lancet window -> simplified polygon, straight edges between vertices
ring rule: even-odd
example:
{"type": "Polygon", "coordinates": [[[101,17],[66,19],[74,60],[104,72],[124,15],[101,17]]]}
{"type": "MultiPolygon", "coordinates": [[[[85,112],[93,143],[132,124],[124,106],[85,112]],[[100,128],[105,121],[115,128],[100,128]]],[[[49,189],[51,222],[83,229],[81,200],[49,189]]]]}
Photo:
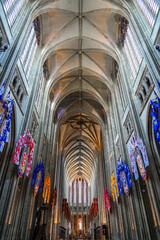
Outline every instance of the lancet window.
{"type": "Polygon", "coordinates": [[[3,3],[4,8],[10,27],[12,27],[16,19],[24,4],[25,0],[5,0],[3,3]]]}
{"type": "Polygon", "coordinates": [[[86,181],[83,181],[84,189],[84,205],[86,205],[86,181]]]}
{"type": "Polygon", "coordinates": [[[36,101],[36,105],[35,103],[38,113],[40,108],[42,96],[44,87],[45,80],[43,72],[42,74],[39,86],[38,91],[37,100],[36,101]]]}
{"type": "Polygon", "coordinates": [[[136,0],[137,3],[141,11],[149,24],[151,28],[153,28],[156,18],[157,15],[159,10],[159,4],[154,0],[136,0]]]}
{"type": "Polygon", "coordinates": [[[77,194],[77,181],[75,179],[74,184],[74,204],[76,204],[77,194]]]}
{"type": "Polygon", "coordinates": [[[139,45],[137,41],[136,37],[134,33],[134,31],[131,26],[132,25],[129,25],[125,42],[124,47],[126,56],[128,60],[132,74],[134,80],[136,77],[142,60],[142,54],[140,50],[139,45]]]}
{"type": "Polygon", "coordinates": [[[32,26],[30,31],[26,42],[21,55],[21,60],[24,70],[24,71],[26,74],[27,80],[30,74],[31,69],[33,61],[37,48],[38,44],[37,46],[36,34],[35,36],[34,26],[32,26]]]}
{"type": "Polygon", "coordinates": [[[83,203],[82,202],[82,182],[80,178],[79,180],[79,204],[83,203]]]}
{"type": "Polygon", "coordinates": [[[75,179],[69,187],[69,192],[70,202],[71,206],[73,203],[74,205],[78,203],[80,205],[86,206],[87,202],[87,198],[88,200],[88,205],[90,205],[90,187],[89,187],[87,182],[86,180],[82,178],[77,178],[79,179],[75,179]]]}
{"type": "Polygon", "coordinates": [[[79,219],[79,230],[82,230],[82,219],[79,219]]]}
{"type": "Polygon", "coordinates": [[[72,183],[70,186],[70,205],[72,202],[72,183]]]}
{"type": "Polygon", "coordinates": [[[90,190],[90,186],[88,186],[88,206],[90,206],[90,193],[91,195],[90,190]]]}
{"type": "Polygon", "coordinates": [[[40,44],[40,21],[38,16],[34,21],[33,24],[34,22],[34,27],[36,35],[37,43],[39,46],[40,44]]]}

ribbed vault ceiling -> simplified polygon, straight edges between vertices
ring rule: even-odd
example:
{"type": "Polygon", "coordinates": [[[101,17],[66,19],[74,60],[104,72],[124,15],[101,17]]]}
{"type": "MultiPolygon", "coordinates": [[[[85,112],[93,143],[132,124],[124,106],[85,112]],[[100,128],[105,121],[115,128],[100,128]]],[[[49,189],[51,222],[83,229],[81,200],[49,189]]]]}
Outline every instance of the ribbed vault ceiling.
{"type": "Polygon", "coordinates": [[[95,122],[87,115],[82,113],[78,113],[69,118],[65,122],[61,127],[61,136],[63,140],[63,156],[65,160],[65,167],[67,171],[67,174],[69,182],[73,180],[75,177],[83,175],[84,179],[85,178],[89,183],[90,181],[96,165],[96,161],[98,157],[98,153],[100,146],[100,142],[101,133],[100,126],[95,122]]]}
{"type": "Polygon", "coordinates": [[[82,175],[90,182],[98,157],[98,153],[102,148],[101,129],[104,123],[105,123],[111,97],[112,87],[114,83],[115,62],[119,62],[118,33],[118,27],[120,16],[125,10],[120,6],[119,1],[89,0],[60,0],[55,2],[44,0],[39,3],[37,11],[39,13],[41,24],[41,38],[42,54],[44,57],[44,62],[47,58],[50,76],[48,81],[49,87],[49,98],[52,104],[56,121],[60,122],[60,146],[62,154],[65,160],[65,166],[69,181],[77,177],[77,175],[82,175]]]}

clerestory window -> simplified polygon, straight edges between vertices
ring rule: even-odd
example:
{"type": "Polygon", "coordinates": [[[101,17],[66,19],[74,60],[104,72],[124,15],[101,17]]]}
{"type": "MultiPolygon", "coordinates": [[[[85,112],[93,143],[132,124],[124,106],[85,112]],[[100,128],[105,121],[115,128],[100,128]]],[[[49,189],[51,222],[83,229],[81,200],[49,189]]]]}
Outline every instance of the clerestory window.
{"type": "Polygon", "coordinates": [[[37,111],[39,112],[40,107],[43,93],[45,80],[43,72],[42,73],[39,85],[38,89],[38,93],[35,105],[36,105],[37,111]]]}
{"type": "Polygon", "coordinates": [[[70,204],[72,204],[72,183],[70,186],[70,204]]]}
{"type": "Polygon", "coordinates": [[[126,38],[125,41],[124,47],[126,56],[129,63],[129,64],[133,78],[134,80],[136,77],[142,60],[142,54],[140,50],[139,45],[136,38],[134,31],[131,26],[132,25],[129,25],[126,38]]]}
{"type": "Polygon", "coordinates": [[[79,204],[83,203],[82,202],[82,182],[80,178],[79,180],[79,204]]]}
{"type": "Polygon", "coordinates": [[[26,42],[24,47],[20,58],[23,66],[23,68],[27,78],[28,79],[30,74],[33,63],[33,62],[37,48],[38,44],[37,46],[36,34],[35,36],[34,26],[32,26],[27,38],[26,42]]]}
{"type": "Polygon", "coordinates": [[[25,0],[4,0],[3,4],[4,8],[10,27],[12,27],[15,21],[18,16],[18,15],[22,8],[25,2],[25,0]]]}
{"type": "Polygon", "coordinates": [[[71,206],[73,202],[74,205],[78,203],[80,205],[86,206],[87,202],[88,199],[88,205],[90,205],[90,187],[85,179],[81,178],[79,178],[75,180],[69,185],[69,194],[70,202],[71,206]],[[72,199],[72,195],[73,193],[73,197],[72,199]]]}
{"type": "Polygon", "coordinates": [[[154,0],[136,0],[137,3],[140,9],[147,21],[151,28],[153,28],[156,18],[157,15],[159,10],[159,6],[160,4],[159,4],[154,0]]]}
{"type": "Polygon", "coordinates": [[[84,187],[84,207],[86,204],[86,181],[84,179],[83,183],[84,187]]]}
{"type": "Polygon", "coordinates": [[[91,194],[90,190],[90,186],[88,184],[88,206],[90,206],[90,196],[91,198],[90,194],[91,194]]]}
{"type": "Polygon", "coordinates": [[[76,202],[77,196],[76,198],[77,194],[77,181],[75,179],[74,184],[74,204],[76,204],[76,202]]]}

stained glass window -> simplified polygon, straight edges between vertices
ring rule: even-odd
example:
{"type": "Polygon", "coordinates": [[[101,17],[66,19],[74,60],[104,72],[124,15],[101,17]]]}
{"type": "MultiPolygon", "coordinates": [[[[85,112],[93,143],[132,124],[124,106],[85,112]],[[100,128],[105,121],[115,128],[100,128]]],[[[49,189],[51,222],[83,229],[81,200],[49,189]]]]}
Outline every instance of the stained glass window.
{"type": "Polygon", "coordinates": [[[45,80],[43,72],[42,74],[39,86],[38,91],[37,100],[36,101],[36,105],[35,103],[38,113],[39,111],[41,102],[44,86],[45,80]]]}
{"type": "Polygon", "coordinates": [[[25,74],[26,72],[26,76],[28,79],[31,71],[31,70],[33,62],[37,48],[38,45],[37,44],[36,36],[35,35],[34,26],[32,26],[27,39],[26,43],[24,47],[20,58],[24,69],[25,74]]]}
{"type": "Polygon", "coordinates": [[[19,13],[20,12],[25,1],[26,0],[5,0],[3,4],[5,12],[6,13],[9,25],[12,26],[14,23],[19,13]]]}
{"type": "Polygon", "coordinates": [[[24,61],[26,57],[27,53],[29,50],[30,45],[34,35],[34,27],[32,27],[28,36],[27,42],[26,43],[21,56],[21,61],[23,65],[24,63],[24,61]]]}
{"type": "Polygon", "coordinates": [[[74,184],[74,204],[76,204],[76,200],[77,190],[77,183],[76,185],[77,181],[75,179],[74,184]]]}
{"type": "Polygon", "coordinates": [[[158,14],[159,7],[158,3],[154,0],[136,0],[137,3],[141,11],[149,24],[151,28],[153,28],[157,14],[158,14]]]}
{"type": "Polygon", "coordinates": [[[129,25],[126,38],[125,41],[124,47],[126,56],[128,60],[132,74],[134,80],[135,79],[137,74],[142,60],[142,56],[138,43],[136,39],[136,37],[133,30],[131,26],[129,25]]]}
{"type": "Polygon", "coordinates": [[[40,21],[38,16],[34,21],[33,24],[34,22],[34,27],[36,35],[37,43],[39,46],[40,42],[40,21]]]}
{"type": "Polygon", "coordinates": [[[82,202],[82,182],[80,178],[79,180],[79,204],[83,203],[82,202]]]}
{"type": "Polygon", "coordinates": [[[70,204],[72,204],[72,183],[70,186],[70,204]]]}
{"type": "Polygon", "coordinates": [[[82,219],[79,219],[79,230],[82,230],[82,219]]]}
{"type": "Polygon", "coordinates": [[[90,188],[88,184],[88,205],[90,205],[90,188]]]}
{"type": "Polygon", "coordinates": [[[26,73],[27,79],[29,77],[33,62],[34,57],[37,49],[36,37],[34,37],[30,50],[28,55],[27,62],[27,66],[26,73]]]}
{"type": "Polygon", "coordinates": [[[84,179],[83,183],[84,189],[83,188],[84,192],[84,205],[86,205],[86,181],[84,179]]]}
{"type": "MultiPolygon", "coordinates": [[[[83,205],[86,206],[87,202],[87,194],[88,196],[88,202],[90,205],[90,188],[88,188],[88,184],[86,180],[82,178],[78,178],[72,182],[72,186],[71,184],[69,188],[70,199],[74,198],[73,199],[73,203],[76,204],[77,202],[77,200],[80,205],[82,204],[82,198],[83,200],[83,205]],[[73,196],[72,198],[72,194],[73,192],[73,196]],[[73,186],[73,188],[70,187],[73,186]]],[[[71,199],[70,202],[71,203],[72,203],[71,199]]]]}

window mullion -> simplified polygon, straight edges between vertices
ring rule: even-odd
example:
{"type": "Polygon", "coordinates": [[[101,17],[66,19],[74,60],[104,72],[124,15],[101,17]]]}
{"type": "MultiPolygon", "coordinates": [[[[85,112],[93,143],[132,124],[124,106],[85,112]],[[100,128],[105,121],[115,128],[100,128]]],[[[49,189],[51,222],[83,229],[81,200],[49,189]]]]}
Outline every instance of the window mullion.
{"type": "Polygon", "coordinates": [[[128,38],[126,38],[126,47],[128,51],[128,55],[130,56],[131,62],[130,62],[132,67],[133,67],[135,73],[137,73],[136,63],[134,57],[133,51],[131,46],[130,46],[128,38]]]}
{"type": "Polygon", "coordinates": [[[154,15],[155,16],[157,16],[159,10],[159,6],[157,2],[154,0],[145,0],[146,5],[147,5],[150,10],[154,15]]]}
{"type": "Polygon", "coordinates": [[[135,79],[136,73],[135,75],[135,70],[134,65],[133,65],[131,56],[129,50],[127,46],[127,44],[124,45],[125,53],[126,55],[129,63],[133,78],[135,79]]]}
{"type": "Polygon", "coordinates": [[[29,48],[34,36],[34,27],[32,27],[30,31],[29,35],[25,44],[21,57],[21,61],[24,66],[25,64],[29,50],[29,48]]]}
{"type": "Polygon", "coordinates": [[[28,39],[26,45],[26,50],[24,58],[24,63],[23,61],[24,69],[25,69],[28,62],[28,59],[31,49],[34,39],[34,31],[33,29],[33,33],[31,37],[29,42],[28,43],[28,39]]]}
{"type": "MultiPolygon", "coordinates": [[[[149,24],[152,29],[153,27],[155,22],[155,18],[156,16],[152,10],[150,6],[149,8],[150,3],[149,5],[146,1],[144,3],[144,0],[136,0],[137,3],[141,12],[142,12],[145,18],[149,24]]],[[[149,0],[148,2],[150,2],[149,0]]]]}
{"type": "Polygon", "coordinates": [[[128,28],[128,33],[127,31],[129,38],[130,41],[135,54],[134,55],[137,61],[137,62],[139,66],[142,60],[142,55],[137,42],[135,36],[134,38],[133,32],[131,28],[128,28]]]}
{"type": "Polygon", "coordinates": [[[138,68],[139,64],[137,59],[136,58],[135,52],[134,45],[133,46],[130,38],[128,35],[128,39],[127,37],[126,42],[128,41],[128,47],[130,50],[130,55],[131,53],[132,62],[134,63],[134,67],[137,74],[138,71],[138,68]]]}
{"type": "Polygon", "coordinates": [[[19,12],[21,11],[23,5],[25,0],[15,0],[17,1],[12,0],[9,0],[5,1],[3,5],[4,7],[4,9],[6,13],[7,17],[10,27],[12,27],[14,23],[15,22],[19,12]]]}
{"type": "Polygon", "coordinates": [[[34,35],[31,43],[30,48],[28,52],[24,66],[24,69],[26,73],[28,68],[28,67],[31,62],[30,63],[31,55],[32,53],[34,48],[35,42],[36,40],[34,35]]]}
{"type": "Polygon", "coordinates": [[[15,5],[16,1],[12,0],[7,0],[3,3],[4,9],[7,15],[12,11],[15,5]]]}
{"type": "Polygon", "coordinates": [[[27,70],[27,74],[26,74],[28,79],[28,77],[29,77],[32,66],[32,65],[35,55],[37,49],[37,45],[36,38],[35,36],[34,46],[32,51],[33,53],[30,58],[31,59],[29,65],[28,69],[27,70]]]}

